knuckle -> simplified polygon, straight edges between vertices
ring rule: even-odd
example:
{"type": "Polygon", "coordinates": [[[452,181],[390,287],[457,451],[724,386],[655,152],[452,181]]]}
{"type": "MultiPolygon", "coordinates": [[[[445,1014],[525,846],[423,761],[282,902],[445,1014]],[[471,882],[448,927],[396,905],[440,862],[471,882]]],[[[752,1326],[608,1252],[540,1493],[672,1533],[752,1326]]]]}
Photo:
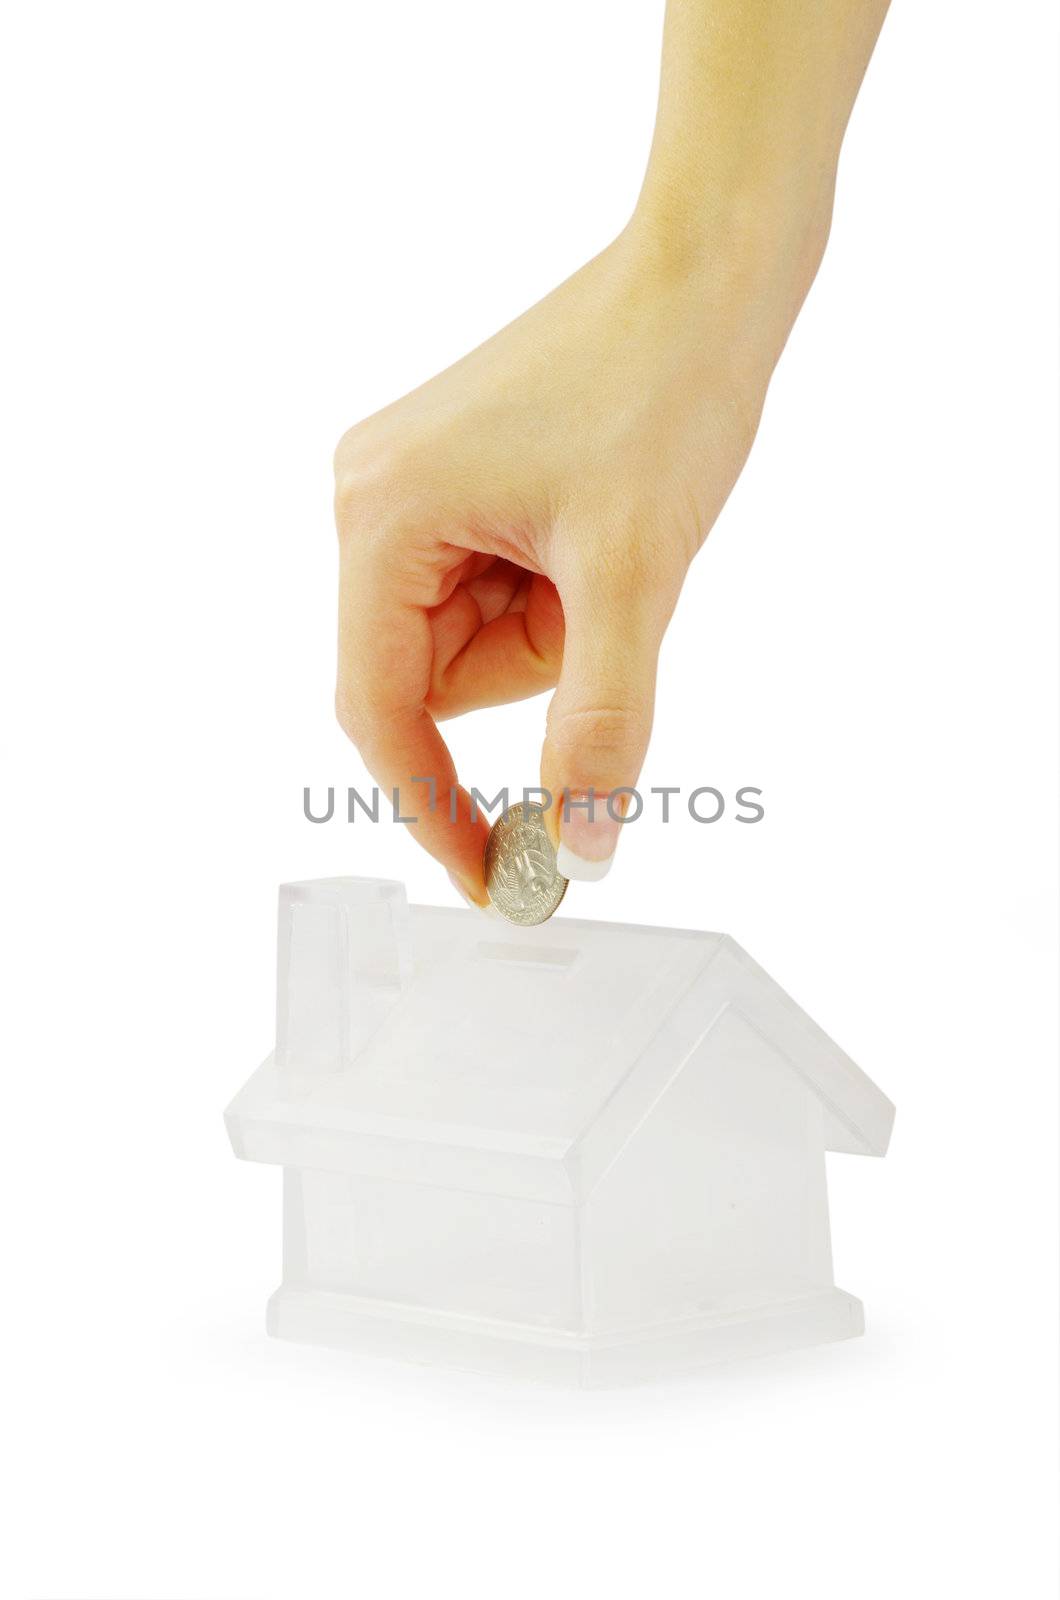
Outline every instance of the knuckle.
{"type": "Polygon", "coordinates": [[[355,720],[353,712],[348,700],[341,689],[336,691],[334,706],[336,719],[341,730],[356,744],[355,720]]]}
{"type": "Polygon", "coordinates": [[[595,554],[591,569],[593,581],[615,593],[623,594],[636,587],[652,572],[657,560],[657,553],[654,543],[642,527],[626,529],[619,537],[609,538],[595,554]]]}
{"type": "Polygon", "coordinates": [[[359,427],[342,436],[335,453],[335,512],[340,532],[358,524],[363,514],[379,496],[380,490],[389,475],[390,469],[385,453],[367,439],[359,427]]]}
{"type": "Polygon", "coordinates": [[[591,767],[608,759],[637,753],[646,742],[650,728],[650,720],[646,712],[637,707],[592,706],[583,708],[559,708],[548,715],[548,733],[550,740],[561,755],[577,754],[580,764],[591,767]]]}
{"type": "Polygon", "coordinates": [[[341,683],[336,691],[335,712],[339,726],[366,761],[371,761],[384,741],[392,712],[384,703],[380,695],[373,691],[373,683],[354,673],[350,681],[341,683]]]}
{"type": "Polygon", "coordinates": [[[611,614],[651,613],[664,593],[668,594],[680,577],[681,566],[677,541],[641,521],[632,527],[614,523],[605,533],[583,544],[576,552],[570,586],[575,593],[591,597],[611,614]]]}
{"type": "Polygon", "coordinates": [[[415,449],[407,439],[400,442],[382,435],[370,419],[345,433],[336,448],[334,462],[336,523],[341,537],[364,534],[374,536],[384,532],[410,513],[420,497],[425,475],[415,449]]]}
{"type": "Polygon", "coordinates": [[[335,715],[341,729],[358,748],[367,735],[368,723],[362,703],[341,684],[335,695],[335,715]]]}

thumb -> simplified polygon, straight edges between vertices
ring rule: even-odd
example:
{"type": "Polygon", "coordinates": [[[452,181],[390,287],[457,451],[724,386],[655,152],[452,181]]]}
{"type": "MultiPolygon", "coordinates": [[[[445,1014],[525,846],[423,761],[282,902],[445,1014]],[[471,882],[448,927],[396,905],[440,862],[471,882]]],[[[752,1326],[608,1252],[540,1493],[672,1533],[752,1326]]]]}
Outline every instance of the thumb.
{"type": "Polygon", "coordinates": [[[586,881],[600,880],[609,870],[626,811],[635,816],[640,803],[627,792],[637,781],[650,739],[659,648],[672,607],[650,593],[650,587],[636,582],[621,586],[610,577],[590,583],[581,581],[560,591],[565,621],[565,639],[560,679],[548,711],[541,775],[542,786],[553,799],[545,820],[557,850],[557,867],[565,877],[586,881]]]}

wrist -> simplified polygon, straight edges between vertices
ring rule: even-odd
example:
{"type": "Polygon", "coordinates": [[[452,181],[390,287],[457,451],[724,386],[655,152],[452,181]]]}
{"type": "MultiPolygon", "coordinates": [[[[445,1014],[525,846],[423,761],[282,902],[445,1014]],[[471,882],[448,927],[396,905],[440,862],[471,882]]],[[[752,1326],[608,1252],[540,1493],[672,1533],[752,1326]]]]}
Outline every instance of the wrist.
{"type": "Polygon", "coordinates": [[[668,0],[658,113],[647,174],[629,232],[657,273],[697,285],[710,314],[719,293],[754,326],[756,341],[775,361],[823,256],[829,228],[836,169],[847,119],[887,6],[887,0],[815,0],[813,5],[778,4],[775,0],[668,0]]]}
{"type": "Polygon", "coordinates": [[[623,239],[640,275],[677,294],[692,327],[726,325],[737,345],[743,343],[748,364],[768,379],[824,255],[831,218],[835,168],[824,167],[813,182],[777,181],[768,185],[696,184],[652,165],[623,239]]]}
{"type": "Polygon", "coordinates": [[[631,221],[634,231],[661,261],[677,271],[708,276],[721,257],[757,279],[773,280],[783,272],[795,275],[796,259],[812,247],[819,260],[826,242],[836,175],[836,158],[824,157],[819,162],[757,163],[751,175],[690,169],[688,163],[655,150],[631,221]]]}

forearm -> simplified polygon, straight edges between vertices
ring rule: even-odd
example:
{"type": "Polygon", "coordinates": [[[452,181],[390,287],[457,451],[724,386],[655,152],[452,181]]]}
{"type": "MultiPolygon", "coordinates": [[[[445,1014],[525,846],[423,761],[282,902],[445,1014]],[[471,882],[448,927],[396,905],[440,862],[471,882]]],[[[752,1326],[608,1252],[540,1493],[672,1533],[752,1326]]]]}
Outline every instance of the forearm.
{"type": "Polygon", "coordinates": [[[661,267],[717,279],[718,271],[738,276],[752,298],[771,298],[775,337],[781,345],[818,264],[827,238],[836,168],[847,121],[887,9],[888,0],[668,0],[658,116],[647,174],[632,227],[659,256],[661,267]]]}

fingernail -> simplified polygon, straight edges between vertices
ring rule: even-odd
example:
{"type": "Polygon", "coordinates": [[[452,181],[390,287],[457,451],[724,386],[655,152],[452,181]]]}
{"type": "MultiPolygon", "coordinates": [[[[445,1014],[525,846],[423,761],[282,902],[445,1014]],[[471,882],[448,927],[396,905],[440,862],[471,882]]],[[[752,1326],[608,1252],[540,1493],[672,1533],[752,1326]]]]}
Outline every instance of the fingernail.
{"type": "Polygon", "coordinates": [[[448,875],[450,882],[467,906],[473,910],[487,916],[496,917],[500,915],[491,902],[484,904],[475,901],[458,877],[450,871],[448,875]]]}
{"type": "Polygon", "coordinates": [[[611,866],[621,824],[621,818],[627,797],[623,794],[613,806],[614,816],[608,806],[608,795],[590,791],[574,791],[564,797],[561,810],[560,843],[556,858],[557,868],[562,876],[579,881],[598,881],[605,877],[611,866]]]}

